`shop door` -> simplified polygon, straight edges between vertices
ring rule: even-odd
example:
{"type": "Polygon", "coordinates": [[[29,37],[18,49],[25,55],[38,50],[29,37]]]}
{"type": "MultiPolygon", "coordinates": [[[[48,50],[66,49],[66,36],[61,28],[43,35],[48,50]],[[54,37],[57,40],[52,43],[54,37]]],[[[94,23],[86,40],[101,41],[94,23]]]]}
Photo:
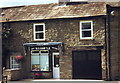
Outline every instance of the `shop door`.
{"type": "Polygon", "coordinates": [[[59,53],[53,53],[53,78],[55,79],[59,79],[60,78],[60,74],[59,61],[59,53]]]}
{"type": "Polygon", "coordinates": [[[101,51],[99,50],[86,50],[82,51],[73,51],[73,79],[102,79],[102,75],[101,62],[101,51]]]}

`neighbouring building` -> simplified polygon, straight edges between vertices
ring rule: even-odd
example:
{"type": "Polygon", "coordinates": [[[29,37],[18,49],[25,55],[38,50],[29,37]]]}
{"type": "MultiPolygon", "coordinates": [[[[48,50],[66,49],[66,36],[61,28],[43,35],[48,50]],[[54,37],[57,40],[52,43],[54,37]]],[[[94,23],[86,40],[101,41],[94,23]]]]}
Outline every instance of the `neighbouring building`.
{"type": "Polygon", "coordinates": [[[5,67],[4,74],[7,75],[9,80],[27,79],[31,78],[35,79],[38,75],[38,78],[52,79],[87,79],[110,80],[120,80],[120,67],[119,44],[119,26],[120,8],[119,3],[115,3],[93,2],[82,2],[74,1],[70,2],[69,0],[66,2],[62,1],[58,4],[48,4],[32,5],[24,6],[8,7],[2,8],[1,16],[0,22],[2,22],[2,28],[6,31],[3,35],[8,38],[3,38],[3,67],[5,67]]]}

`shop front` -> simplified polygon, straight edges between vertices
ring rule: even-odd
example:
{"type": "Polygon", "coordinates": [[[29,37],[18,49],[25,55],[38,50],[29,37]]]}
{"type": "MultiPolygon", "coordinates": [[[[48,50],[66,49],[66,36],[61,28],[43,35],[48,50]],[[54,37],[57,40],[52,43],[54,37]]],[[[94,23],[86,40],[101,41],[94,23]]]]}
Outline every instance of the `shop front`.
{"type": "Polygon", "coordinates": [[[60,77],[60,67],[59,63],[60,59],[59,61],[61,55],[62,55],[63,50],[62,43],[60,42],[52,42],[46,43],[47,42],[43,43],[25,43],[24,45],[26,58],[28,56],[30,57],[29,64],[30,66],[28,67],[30,67],[28,71],[31,71],[29,72],[35,75],[31,75],[35,78],[48,78],[59,79],[60,77]]]}

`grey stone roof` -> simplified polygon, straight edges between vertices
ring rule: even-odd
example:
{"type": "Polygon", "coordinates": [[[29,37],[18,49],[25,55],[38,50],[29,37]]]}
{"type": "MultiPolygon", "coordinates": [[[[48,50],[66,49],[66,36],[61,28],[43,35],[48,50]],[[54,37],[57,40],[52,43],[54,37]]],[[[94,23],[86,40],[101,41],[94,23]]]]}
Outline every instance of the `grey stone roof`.
{"type": "Polygon", "coordinates": [[[70,18],[83,17],[98,16],[102,15],[106,15],[106,4],[103,2],[97,2],[99,3],[95,2],[97,3],[90,3],[84,4],[74,5],[60,6],[57,4],[44,4],[36,5],[22,6],[10,7],[2,8],[2,11],[0,16],[0,20],[1,22],[12,21],[20,21],[35,20],[51,19],[64,18],[70,18]]]}

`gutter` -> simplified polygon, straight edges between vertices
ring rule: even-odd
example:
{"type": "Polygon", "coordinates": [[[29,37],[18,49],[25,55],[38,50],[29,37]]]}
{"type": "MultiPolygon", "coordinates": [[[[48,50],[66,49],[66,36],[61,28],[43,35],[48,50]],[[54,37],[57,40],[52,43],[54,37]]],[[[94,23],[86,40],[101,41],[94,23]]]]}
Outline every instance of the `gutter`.
{"type": "Polygon", "coordinates": [[[22,19],[16,20],[12,20],[8,18],[6,19],[8,20],[0,20],[0,22],[4,23],[5,22],[9,22],[7,21],[12,22],[17,22],[21,21],[22,22],[29,21],[33,21],[44,20],[48,20],[61,19],[68,19],[81,18],[86,17],[84,18],[88,17],[101,16],[107,15],[105,14],[99,14],[97,15],[91,15],[77,16],[65,16],[53,17],[49,18],[51,17],[38,18],[34,19],[22,19]]]}

